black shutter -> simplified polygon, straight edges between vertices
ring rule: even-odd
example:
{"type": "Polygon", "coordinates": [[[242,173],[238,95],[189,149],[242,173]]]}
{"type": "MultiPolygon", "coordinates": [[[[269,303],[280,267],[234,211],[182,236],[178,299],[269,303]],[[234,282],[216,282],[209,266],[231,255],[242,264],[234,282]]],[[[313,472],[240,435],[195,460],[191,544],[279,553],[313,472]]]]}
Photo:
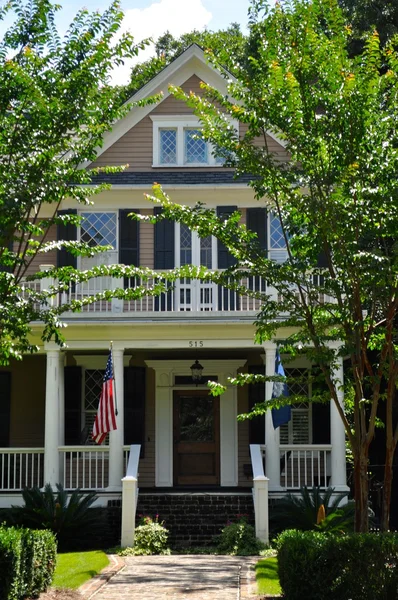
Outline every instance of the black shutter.
{"type": "MultiPolygon", "coordinates": [[[[70,223],[66,224],[57,224],[57,240],[72,241],[77,241],[77,227],[70,223]]],[[[64,248],[63,248],[57,252],[57,267],[64,267],[69,266],[77,268],[77,257],[73,255],[64,248]]],[[[58,215],[77,214],[77,210],[72,209],[68,210],[62,210],[58,212],[58,215]]]]}
{"type": "MultiPolygon", "coordinates": [[[[330,444],[331,438],[330,433],[331,422],[330,424],[330,402],[323,403],[313,402],[312,405],[312,444],[330,444]]],[[[312,382],[312,395],[316,395],[329,390],[326,382],[320,381],[312,382]]],[[[317,377],[320,373],[320,369],[315,364],[312,368],[313,375],[317,377]]]]}
{"type": "Polygon", "coordinates": [[[265,208],[248,208],[247,211],[247,229],[257,234],[258,242],[261,248],[266,252],[267,250],[267,212],[265,208]]]}
{"type": "MultiPolygon", "coordinates": [[[[227,269],[235,264],[236,260],[230,253],[224,244],[218,240],[217,241],[218,268],[219,269],[227,269]]],[[[226,220],[237,210],[237,206],[218,206],[217,209],[217,216],[226,220]]]]}
{"type": "Polygon", "coordinates": [[[140,457],[144,458],[145,442],[145,410],[146,388],[146,371],[145,367],[126,367],[124,370],[124,445],[141,444],[141,450],[140,457]]]}
{"type": "MultiPolygon", "coordinates": [[[[121,209],[119,212],[119,263],[128,266],[139,266],[139,221],[127,216],[133,212],[139,212],[131,209],[121,209]]],[[[129,279],[125,277],[124,282],[124,288],[129,288],[129,279]]]]}
{"type": "MultiPolygon", "coordinates": [[[[249,208],[247,211],[247,229],[257,234],[258,242],[265,255],[267,252],[267,212],[265,208],[249,208]]],[[[249,279],[249,287],[257,291],[266,291],[266,282],[263,280],[260,287],[260,276],[256,276],[249,279]]]]}
{"type": "Polygon", "coordinates": [[[317,265],[315,265],[319,268],[327,268],[329,265],[326,253],[323,251],[319,253],[317,260],[317,265]]]}
{"type": "MultiPolygon", "coordinates": [[[[239,298],[234,291],[223,288],[219,285],[218,290],[218,310],[224,310],[231,311],[238,309],[239,305],[239,298]]],[[[226,269],[233,266],[236,262],[236,260],[230,253],[224,244],[219,240],[217,240],[217,265],[218,269],[226,269]]],[[[226,219],[228,218],[237,210],[237,206],[219,206],[217,209],[217,217],[226,219]]]]}
{"type": "Polygon", "coordinates": [[[64,378],[65,402],[65,445],[80,445],[82,439],[81,430],[81,418],[82,406],[81,402],[82,398],[82,371],[81,367],[70,366],[65,368],[64,378]]]}
{"type": "MultiPolygon", "coordinates": [[[[265,444],[265,414],[254,417],[249,420],[249,444],[265,444]]],[[[253,408],[255,404],[260,403],[265,401],[265,382],[250,384],[248,387],[249,411],[253,408]]],[[[264,367],[258,366],[249,366],[249,373],[254,374],[260,374],[264,375],[265,371],[264,367]]]]}
{"type": "MultiPolygon", "coordinates": [[[[174,222],[168,219],[164,219],[155,224],[154,239],[154,269],[173,269],[175,265],[174,254],[174,245],[175,241],[174,226],[174,222]]],[[[162,209],[159,207],[155,207],[155,215],[160,214],[162,209]]]]}
{"type": "MultiPolygon", "coordinates": [[[[175,222],[168,219],[164,219],[155,224],[154,237],[154,269],[164,270],[169,269],[173,269],[175,265],[175,222]]],[[[163,295],[159,298],[159,296],[155,296],[155,310],[160,311],[171,310],[172,302],[172,292],[163,295]]],[[[155,207],[154,212],[156,216],[162,212],[162,207],[155,207]]]]}
{"type": "Polygon", "coordinates": [[[5,371],[1,371],[0,374],[0,447],[9,447],[10,441],[10,418],[11,396],[11,372],[5,371]]]}

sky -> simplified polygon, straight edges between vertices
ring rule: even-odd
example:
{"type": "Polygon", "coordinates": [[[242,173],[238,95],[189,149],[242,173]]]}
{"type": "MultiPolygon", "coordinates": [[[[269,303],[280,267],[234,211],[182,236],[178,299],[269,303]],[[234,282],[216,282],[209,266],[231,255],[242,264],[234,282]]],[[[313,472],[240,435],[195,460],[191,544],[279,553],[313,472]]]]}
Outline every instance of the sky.
{"type": "MultiPolygon", "coordinates": [[[[247,14],[250,0],[121,0],[125,15],[122,30],[129,30],[137,41],[149,37],[156,39],[168,30],[173,36],[178,36],[193,29],[203,30],[205,28],[212,30],[225,29],[231,22],[238,22],[244,32],[247,21],[247,14]]],[[[62,33],[80,8],[84,7],[91,11],[98,10],[102,11],[110,4],[111,0],[57,0],[64,7],[58,15],[58,30],[62,33]]],[[[127,84],[132,63],[130,62],[114,71],[113,84],[127,84]]],[[[149,48],[139,54],[137,61],[141,62],[148,58],[154,50],[149,48]]],[[[5,0],[0,0],[1,6],[5,0]]]]}

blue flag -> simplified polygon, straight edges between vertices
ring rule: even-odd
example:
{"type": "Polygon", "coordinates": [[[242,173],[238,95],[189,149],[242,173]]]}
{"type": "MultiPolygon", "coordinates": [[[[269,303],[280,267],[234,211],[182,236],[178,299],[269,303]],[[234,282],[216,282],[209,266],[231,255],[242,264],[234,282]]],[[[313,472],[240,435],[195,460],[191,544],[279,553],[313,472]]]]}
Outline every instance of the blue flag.
{"type": "MultiPolygon", "coordinates": [[[[289,404],[278,409],[274,408],[272,410],[272,418],[274,429],[279,427],[284,424],[288,423],[291,419],[291,407],[289,404]]],[[[288,386],[286,382],[275,382],[274,380],[273,385],[272,398],[278,398],[282,396],[289,396],[288,386]]],[[[275,361],[275,375],[281,376],[285,376],[285,374],[281,360],[279,350],[276,350],[275,361]]]]}

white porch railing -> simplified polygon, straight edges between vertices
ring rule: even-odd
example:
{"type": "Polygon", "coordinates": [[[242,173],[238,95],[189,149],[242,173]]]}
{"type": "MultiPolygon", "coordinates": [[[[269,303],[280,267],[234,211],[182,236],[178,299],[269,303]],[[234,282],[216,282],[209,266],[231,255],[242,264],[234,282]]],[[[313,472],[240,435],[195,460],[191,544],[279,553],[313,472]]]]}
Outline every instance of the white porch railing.
{"type": "Polygon", "coordinates": [[[298,489],[304,486],[311,487],[318,486],[326,489],[329,485],[331,477],[331,445],[280,445],[280,465],[281,469],[280,478],[280,483],[282,487],[289,489],[298,489]]]}
{"type": "Polygon", "coordinates": [[[251,444],[250,447],[251,460],[253,475],[253,500],[255,516],[255,527],[256,537],[267,544],[269,540],[269,519],[268,496],[268,479],[264,473],[264,465],[262,451],[260,445],[251,444]]]}
{"type": "Polygon", "coordinates": [[[59,448],[61,464],[61,480],[65,489],[69,490],[77,488],[84,490],[103,489],[109,486],[109,446],[64,446],[59,448]]]}
{"type": "Polygon", "coordinates": [[[20,491],[25,487],[31,487],[35,486],[42,487],[44,483],[43,473],[44,469],[44,448],[0,448],[0,491],[9,492],[20,491]]]}
{"type": "Polygon", "coordinates": [[[126,476],[122,479],[122,514],[121,537],[121,547],[130,547],[134,545],[135,518],[138,496],[138,468],[141,445],[131,445],[130,450],[128,464],[126,472],[126,476]]]}

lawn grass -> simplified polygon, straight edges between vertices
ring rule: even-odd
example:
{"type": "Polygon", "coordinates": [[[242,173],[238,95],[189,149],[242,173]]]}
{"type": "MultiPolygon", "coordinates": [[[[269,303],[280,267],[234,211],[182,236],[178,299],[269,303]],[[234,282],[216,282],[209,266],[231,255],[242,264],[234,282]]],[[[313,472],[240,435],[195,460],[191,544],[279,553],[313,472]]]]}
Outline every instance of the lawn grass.
{"type": "Polygon", "coordinates": [[[106,554],[101,551],[84,552],[62,553],[57,555],[57,563],[54,578],[52,584],[53,587],[64,588],[70,588],[75,589],[94,576],[110,563],[106,554]]]}
{"type": "Polygon", "coordinates": [[[276,595],[281,594],[281,588],[279,583],[278,570],[277,557],[271,557],[258,561],[255,567],[255,571],[257,584],[257,591],[259,594],[276,595]]]}

